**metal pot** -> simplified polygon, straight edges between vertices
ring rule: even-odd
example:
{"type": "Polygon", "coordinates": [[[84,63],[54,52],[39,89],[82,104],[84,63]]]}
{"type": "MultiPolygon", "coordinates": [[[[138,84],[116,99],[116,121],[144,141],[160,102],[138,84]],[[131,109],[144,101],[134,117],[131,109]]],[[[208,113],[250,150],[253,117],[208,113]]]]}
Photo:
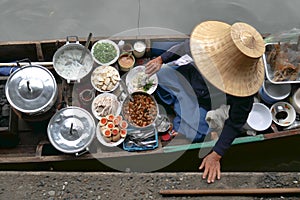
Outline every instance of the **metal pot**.
{"type": "Polygon", "coordinates": [[[263,83],[262,87],[259,90],[259,94],[261,98],[265,103],[269,104],[273,104],[276,102],[283,100],[289,96],[291,91],[291,84],[274,84],[270,81],[269,80],[265,80],[263,83]]]}
{"type": "Polygon", "coordinates": [[[53,57],[53,66],[58,75],[67,80],[68,83],[72,82],[70,81],[75,81],[80,82],[80,80],[88,74],[89,74],[92,69],[94,61],[91,53],[89,49],[85,49],[85,47],[79,43],[78,38],[77,36],[69,36],[65,39],[67,40],[66,44],[58,49],[55,53],[53,57]],[[84,51],[86,51],[86,53],[82,62],[81,64],[79,61],[84,51]],[[69,39],[72,37],[75,37],[76,40],[75,43],[71,43],[69,39]]]}
{"type": "Polygon", "coordinates": [[[71,106],[62,109],[52,116],[51,120],[49,122],[47,130],[48,137],[52,145],[58,150],[65,153],[76,153],[78,156],[80,152],[84,150],[88,151],[88,147],[94,138],[95,136],[96,125],[94,120],[90,113],[84,109],[79,107],[71,106]]]}
{"type": "Polygon", "coordinates": [[[9,77],[6,83],[5,88],[5,92],[7,99],[12,107],[19,111],[28,115],[35,115],[44,113],[50,109],[55,103],[57,99],[58,93],[57,84],[55,79],[51,72],[46,68],[42,66],[38,65],[32,65],[30,64],[20,68],[12,73],[9,77]]]}
{"type": "MultiPolygon", "coordinates": [[[[125,120],[132,126],[136,128],[146,128],[151,126],[155,126],[155,123],[159,114],[158,104],[153,96],[145,92],[141,91],[136,91],[138,92],[134,92],[128,95],[123,102],[122,107],[122,114],[125,120]],[[144,110],[143,105],[139,105],[135,103],[132,104],[135,105],[139,107],[138,111],[136,110],[131,110],[126,108],[130,101],[133,101],[135,97],[134,96],[136,95],[140,95],[148,97],[154,102],[154,106],[150,109],[145,109],[144,110]],[[147,125],[141,125],[137,124],[135,118],[139,115],[143,115],[145,114],[144,111],[149,112],[152,114],[151,119],[147,125]]],[[[147,102],[143,101],[141,102],[147,104],[149,104],[147,102]]]]}

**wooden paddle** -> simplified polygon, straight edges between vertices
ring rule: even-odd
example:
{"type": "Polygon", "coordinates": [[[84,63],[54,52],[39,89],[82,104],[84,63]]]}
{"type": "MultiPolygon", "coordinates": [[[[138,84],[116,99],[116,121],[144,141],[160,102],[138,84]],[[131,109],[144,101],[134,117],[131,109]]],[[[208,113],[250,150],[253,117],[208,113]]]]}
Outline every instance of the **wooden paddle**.
{"type": "Polygon", "coordinates": [[[219,196],[223,196],[228,195],[226,196],[246,195],[269,195],[290,194],[300,194],[300,188],[242,188],[238,189],[201,189],[181,190],[177,189],[173,190],[161,190],[160,193],[162,195],[196,195],[219,196]]]}

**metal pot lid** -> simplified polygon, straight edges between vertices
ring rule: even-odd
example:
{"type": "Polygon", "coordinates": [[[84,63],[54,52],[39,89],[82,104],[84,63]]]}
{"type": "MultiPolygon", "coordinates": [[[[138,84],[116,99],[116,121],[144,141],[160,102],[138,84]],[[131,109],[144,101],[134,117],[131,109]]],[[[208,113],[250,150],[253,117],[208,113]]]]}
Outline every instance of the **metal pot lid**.
{"type": "Polygon", "coordinates": [[[78,82],[84,77],[92,70],[94,61],[91,53],[89,49],[86,49],[83,45],[79,44],[69,43],[70,44],[66,44],[58,49],[55,53],[53,57],[53,63],[55,71],[63,78],[67,80],[68,82],[73,81],[78,81],[78,82]],[[79,63],[82,53],[85,49],[86,53],[82,63],[79,63]]]}
{"type": "Polygon", "coordinates": [[[59,111],[53,115],[48,125],[47,131],[49,139],[52,145],[57,149],[65,153],[76,153],[83,150],[88,147],[88,146],[92,141],[94,139],[96,126],[94,119],[88,111],[79,107],[69,106],[71,107],[64,108],[59,111]]]}
{"type": "Polygon", "coordinates": [[[57,86],[56,81],[54,77],[50,71],[46,68],[38,65],[29,65],[20,68],[11,74],[7,81],[5,88],[6,96],[10,104],[16,109],[22,112],[27,113],[33,113],[38,112],[49,106],[54,100],[57,96],[57,86]]]}

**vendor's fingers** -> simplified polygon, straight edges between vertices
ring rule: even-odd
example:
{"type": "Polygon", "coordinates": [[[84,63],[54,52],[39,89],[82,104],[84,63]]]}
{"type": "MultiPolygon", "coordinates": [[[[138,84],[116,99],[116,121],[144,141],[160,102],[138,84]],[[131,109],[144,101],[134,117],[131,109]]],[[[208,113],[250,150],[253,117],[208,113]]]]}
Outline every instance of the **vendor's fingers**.
{"type": "Polygon", "coordinates": [[[204,162],[203,160],[200,166],[199,165],[199,170],[202,170],[204,166],[204,162]]]}
{"type": "Polygon", "coordinates": [[[157,62],[154,58],[152,61],[151,59],[148,63],[147,61],[146,67],[152,66],[156,64],[154,63],[158,63],[157,62]]]}
{"type": "Polygon", "coordinates": [[[219,180],[221,177],[221,170],[219,168],[217,171],[217,179],[219,180]]]}
{"type": "Polygon", "coordinates": [[[155,63],[150,61],[150,62],[147,63],[145,67],[147,68],[145,70],[147,74],[150,74],[148,73],[153,71],[155,67],[155,63]]]}
{"type": "Polygon", "coordinates": [[[215,181],[216,175],[217,174],[215,169],[211,170],[210,170],[208,175],[207,182],[209,183],[213,183],[215,181]]]}
{"type": "Polygon", "coordinates": [[[153,73],[153,72],[155,69],[153,65],[151,64],[145,67],[147,68],[145,70],[146,74],[148,74],[153,73]]]}
{"type": "Polygon", "coordinates": [[[152,76],[154,74],[154,70],[152,69],[146,69],[145,73],[149,76],[148,77],[152,76]]]}
{"type": "Polygon", "coordinates": [[[152,64],[153,65],[151,61],[150,61],[145,65],[146,69],[151,68],[152,64]]]}
{"type": "Polygon", "coordinates": [[[152,66],[148,68],[147,67],[145,72],[146,72],[147,75],[148,73],[148,76],[151,76],[159,70],[159,68],[155,65],[152,66]]]}
{"type": "Polygon", "coordinates": [[[203,179],[206,179],[207,176],[209,172],[210,171],[206,168],[205,168],[202,176],[203,179]]]}

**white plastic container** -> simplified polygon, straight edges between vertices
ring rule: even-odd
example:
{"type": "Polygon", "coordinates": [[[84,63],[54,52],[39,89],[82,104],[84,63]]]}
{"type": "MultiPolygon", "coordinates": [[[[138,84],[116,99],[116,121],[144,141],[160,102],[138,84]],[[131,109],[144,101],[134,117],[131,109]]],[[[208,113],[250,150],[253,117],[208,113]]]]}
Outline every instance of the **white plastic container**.
{"type": "Polygon", "coordinates": [[[146,49],[146,45],[145,43],[141,41],[138,41],[134,43],[133,49],[134,49],[133,53],[136,58],[140,58],[144,56],[146,49]]]}

